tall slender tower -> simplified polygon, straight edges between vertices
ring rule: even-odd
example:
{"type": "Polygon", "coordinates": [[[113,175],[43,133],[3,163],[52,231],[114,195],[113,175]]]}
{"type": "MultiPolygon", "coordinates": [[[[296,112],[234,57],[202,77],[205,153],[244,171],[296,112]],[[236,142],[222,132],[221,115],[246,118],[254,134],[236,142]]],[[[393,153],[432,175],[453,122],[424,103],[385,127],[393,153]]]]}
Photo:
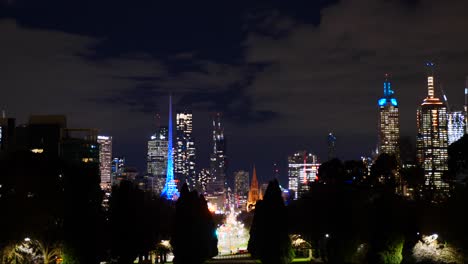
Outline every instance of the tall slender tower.
{"type": "Polygon", "coordinates": [[[378,138],[379,138],[378,147],[379,153],[387,153],[385,154],[395,155],[396,159],[400,161],[399,139],[400,141],[399,116],[399,112],[397,99],[394,96],[394,91],[392,90],[391,83],[389,80],[389,75],[385,73],[384,90],[384,97],[378,100],[379,109],[378,138]]]}
{"type": "Polygon", "coordinates": [[[180,182],[180,184],[187,183],[190,189],[194,189],[196,184],[195,161],[195,146],[194,139],[192,135],[192,112],[186,108],[185,110],[177,112],[176,117],[176,141],[177,141],[175,157],[175,169],[176,177],[180,182]]]}
{"type": "Polygon", "coordinates": [[[100,167],[101,187],[103,188],[111,186],[111,176],[112,154],[112,137],[108,136],[98,136],[97,138],[97,142],[99,145],[99,159],[100,167]]]}
{"type": "Polygon", "coordinates": [[[424,100],[417,112],[418,140],[417,144],[418,152],[418,160],[424,169],[425,173],[425,184],[424,189],[426,194],[430,195],[430,199],[435,200],[449,193],[449,185],[442,180],[442,176],[448,169],[447,161],[448,159],[447,108],[439,98],[435,97],[434,86],[434,64],[430,62],[426,64],[428,71],[427,79],[428,83],[428,95],[424,100]]]}
{"type": "Polygon", "coordinates": [[[169,200],[172,200],[179,196],[179,194],[174,178],[173,158],[172,135],[172,98],[170,95],[169,102],[169,111],[168,134],[168,143],[167,166],[166,181],[161,196],[169,200]]]}
{"type": "Polygon", "coordinates": [[[213,151],[211,155],[210,162],[210,166],[212,181],[208,185],[208,193],[222,193],[225,191],[226,183],[226,167],[227,163],[226,150],[224,131],[221,121],[221,114],[217,113],[213,119],[213,151]]]}

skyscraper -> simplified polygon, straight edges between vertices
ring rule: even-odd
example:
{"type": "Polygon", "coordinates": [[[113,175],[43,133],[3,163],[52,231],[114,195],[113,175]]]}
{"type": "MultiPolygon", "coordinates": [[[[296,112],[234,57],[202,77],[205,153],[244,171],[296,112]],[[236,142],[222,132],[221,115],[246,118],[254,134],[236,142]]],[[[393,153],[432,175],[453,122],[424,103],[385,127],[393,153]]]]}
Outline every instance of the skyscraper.
{"type": "Polygon", "coordinates": [[[112,155],[112,137],[106,136],[102,136],[102,135],[97,137],[97,142],[99,145],[99,155],[100,169],[101,183],[101,187],[110,186],[111,184],[111,177],[112,155]]]}
{"type": "Polygon", "coordinates": [[[397,99],[394,96],[394,92],[392,89],[388,74],[385,74],[384,89],[384,96],[378,100],[379,111],[378,134],[379,141],[378,142],[378,150],[380,154],[383,153],[394,155],[400,161],[400,155],[399,142],[400,138],[399,119],[399,112],[397,99]]]}
{"type": "Polygon", "coordinates": [[[428,95],[418,109],[417,114],[417,119],[418,135],[417,139],[418,159],[425,171],[425,193],[430,195],[432,199],[436,199],[442,194],[447,194],[449,190],[449,185],[442,181],[442,176],[448,169],[447,161],[448,157],[447,109],[441,100],[435,96],[434,85],[434,63],[427,63],[428,74],[427,78],[428,84],[428,95]]]}
{"type": "Polygon", "coordinates": [[[114,157],[111,164],[111,184],[114,185],[119,185],[121,179],[124,172],[125,166],[125,158],[123,157],[114,157]]]}
{"type": "Polygon", "coordinates": [[[172,96],[169,99],[169,110],[168,133],[168,147],[167,162],[166,179],[164,187],[161,196],[169,200],[172,200],[179,196],[179,192],[178,192],[176,183],[174,177],[173,155],[172,140],[172,96]]]}
{"type": "Polygon", "coordinates": [[[316,155],[313,154],[306,151],[299,151],[288,157],[288,179],[289,190],[294,192],[293,199],[297,199],[301,195],[309,190],[309,184],[317,180],[317,175],[320,164],[316,155]]]}
{"type": "Polygon", "coordinates": [[[240,170],[242,171],[236,171],[234,174],[234,192],[235,202],[236,208],[241,208],[239,209],[245,210],[245,207],[247,202],[247,198],[249,191],[249,172],[240,170]]]}
{"type": "Polygon", "coordinates": [[[211,155],[210,162],[211,178],[212,176],[211,182],[208,183],[208,192],[212,193],[216,192],[218,193],[222,193],[225,191],[226,183],[226,174],[227,164],[226,149],[224,133],[224,129],[221,122],[221,114],[217,113],[213,119],[213,151],[211,155]]]}
{"type": "Polygon", "coordinates": [[[190,189],[194,189],[196,184],[195,159],[195,146],[194,139],[192,135],[192,112],[188,110],[177,112],[176,117],[176,141],[177,141],[175,157],[175,174],[181,185],[185,182],[187,183],[190,189]]]}
{"type": "Polygon", "coordinates": [[[458,140],[465,134],[466,124],[465,116],[464,111],[449,111],[447,115],[448,137],[448,145],[449,145],[458,140]]]}
{"type": "Polygon", "coordinates": [[[147,163],[147,170],[148,176],[152,178],[153,187],[151,187],[153,192],[160,193],[164,187],[167,169],[168,142],[168,127],[159,127],[154,135],[153,134],[148,142],[147,163]]]}

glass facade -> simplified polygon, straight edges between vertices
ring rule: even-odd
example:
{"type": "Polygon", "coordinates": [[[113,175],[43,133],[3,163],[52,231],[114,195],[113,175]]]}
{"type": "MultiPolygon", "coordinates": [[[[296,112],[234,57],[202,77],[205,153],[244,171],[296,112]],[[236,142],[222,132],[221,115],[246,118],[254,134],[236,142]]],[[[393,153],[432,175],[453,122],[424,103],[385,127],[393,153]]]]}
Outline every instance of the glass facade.
{"type": "Polygon", "coordinates": [[[187,183],[190,189],[194,189],[196,184],[195,161],[195,146],[194,139],[192,135],[192,112],[188,110],[185,110],[176,114],[176,147],[174,155],[175,163],[174,161],[174,166],[176,177],[179,180],[180,184],[187,183]]]}
{"type": "Polygon", "coordinates": [[[448,143],[449,145],[458,140],[463,136],[465,132],[466,124],[465,115],[463,111],[453,111],[448,113],[447,117],[448,127],[448,143]]]}
{"type": "Polygon", "coordinates": [[[317,180],[318,169],[320,165],[317,156],[313,154],[306,151],[299,151],[288,157],[288,187],[290,192],[294,192],[293,200],[299,197],[304,193],[308,192],[310,188],[309,184],[317,180]]]}
{"type": "Polygon", "coordinates": [[[168,142],[168,127],[160,127],[158,130],[151,138],[148,142],[147,161],[147,172],[148,176],[152,177],[153,181],[152,192],[160,193],[164,187],[167,168],[168,142]]]}
{"type": "Polygon", "coordinates": [[[106,136],[98,136],[97,141],[99,145],[99,157],[100,167],[101,185],[110,185],[111,183],[112,149],[112,137],[106,136]]]}

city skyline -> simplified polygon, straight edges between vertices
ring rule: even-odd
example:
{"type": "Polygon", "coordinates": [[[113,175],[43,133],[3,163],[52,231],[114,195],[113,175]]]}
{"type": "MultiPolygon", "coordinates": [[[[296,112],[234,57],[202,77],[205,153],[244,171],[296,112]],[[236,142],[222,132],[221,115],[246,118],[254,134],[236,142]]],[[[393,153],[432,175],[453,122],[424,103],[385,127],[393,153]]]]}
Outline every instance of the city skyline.
{"type": "Polygon", "coordinates": [[[462,106],[466,75],[468,75],[468,39],[465,33],[467,3],[461,0],[446,4],[436,1],[397,1],[381,2],[364,0],[359,2],[337,1],[291,5],[267,3],[248,6],[233,4],[206,6],[198,3],[184,11],[176,6],[161,6],[149,3],[122,5],[96,4],[91,11],[85,4],[64,5],[53,1],[39,4],[27,1],[0,2],[0,33],[10,36],[0,44],[0,53],[7,63],[0,65],[0,108],[6,110],[6,116],[17,118],[17,124],[26,123],[30,114],[65,114],[73,127],[101,128],[100,134],[113,136],[114,156],[125,156],[127,164],[138,167],[141,172],[146,170],[147,140],[154,132],[154,113],[166,116],[167,94],[173,92],[175,107],[193,106],[193,125],[198,169],[209,167],[209,157],[211,150],[211,114],[221,111],[229,150],[229,178],[235,170],[248,170],[255,162],[260,179],[270,176],[274,161],[278,162],[284,180],[287,174],[287,156],[299,149],[307,149],[318,155],[320,162],[327,161],[327,136],[331,131],[336,137],[336,156],[342,159],[357,159],[375,149],[378,140],[376,130],[378,111],[374,104],[381,96],[381,77],[387,72],[392,75],[392,83],[398,90],[401,136],[415,140],[417,128],[415,110],[424,98],[425,80],[424,65],[427,60],[437,63],[437,84],[442,84],[451,104],[462,106]],[[76,23],[83,13],[87,14],[87,22],[76,23]]]}

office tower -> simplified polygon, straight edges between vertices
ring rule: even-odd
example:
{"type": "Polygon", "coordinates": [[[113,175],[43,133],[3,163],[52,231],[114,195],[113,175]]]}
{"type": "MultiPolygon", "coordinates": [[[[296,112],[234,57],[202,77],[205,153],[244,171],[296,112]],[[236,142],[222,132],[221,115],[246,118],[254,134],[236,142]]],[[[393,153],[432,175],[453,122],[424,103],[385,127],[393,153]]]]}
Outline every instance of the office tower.
{"type": "Polygon", "coordinates": [[[152,178],[152,191],[159,193],[161,192],[164,186],[166,178],[167,166],[168,144],[168,127],[159,127],[154,135],[153,134],[148,142],[147,163],[147,172],[148,176],[152,178]]]}
{"type": "Polygon", "coordinates": [[[174,177],[173,155],[172,138],[172,98],[170,95],[169,102],[169,110],[168,133],[168,145],[167,152],[168,150],[167,158],[167,162],[166,179],[164,187],[161,196],[169,200],[173,200],[178,198],[179,194],[176,183],[174,177]]]}
{"type": "Polygon", "coordinates": [[[82,129],[66,128],[62,130],[63,136],[60,143],[61,156],[64,161],[72,163],[85,163],[92,166],[96,166],[99,170],[99,165],[100,155],[99,146],[97,140],[97,129],[82,129]]]}
{"type": "Polygon", "coordinates": [[[226,171],[227,167],[226,146],[225,142],[224,131],[221,121],[221,114],[217,113],[213,119],[213,151],[210,158],[210,166],[212,181],[208,183],[207,189],[209,193],[222,193],[225,191],[226,183],[226,171]]]}
{"type": "Polygon", "coordinates": [[[400,138],[399,119],[399,113],[398,104],[397,100],[394,95],[394,90],[392,89],[388,74],[386,74],[384,84],[384,96],[378,100],[379,111],[378,134],[378,148],[379,154],[385,153],[390,155],[394,155],[399,162],[400,156],[399,142],[400,138]]]}
{"type": "Polygon", "coordinates": [[[328,151],[328,160],[334,159],[336,157],[335,150],[336,141],[336,137],[330,132],[327,137],[328,151]]]}
{"type": "Polygon", "coordinates": [[[101,182],[101,186],[110,186],[111,182],[112,152],[112,137],[108,136],[103,136],[101,135],[97,137],[97,142],[99,145],[99,156],[100,170],[101,182]]]}
{"type": "Polygon", "coordinates": [[[434,87],[435,82],[434,77],[434,63],[427,63],[428,74],[427,78],[428,84],[428,94],[419,108],[417,112],[417,119],[418,135],[417,139],[418,159],[425,172],[425,184],[424,189],[426,194],[430,195],[430,199],[435,200],[442,195],[448,194],[449,190],[449,185],[442,180],[442,176],[448,169],[447,161],[448,157],[447,109],[441,100],[435,96],[434,87]]]}
{"type": "Polygon", "coordinates": [[[117,185],[119,184],[121,179],[124,172],[125,166],[125,158],[123,157],[117,157],[112,159],[111,172],[111,184],[113,185],[117,185]]]}
{"type": "Polygon", "coordinates": [[[254,209],[255,209],[256,202],[263,199],[259,189],[255,165],[253,169],[253,174],[251,183],[248,195],[246,208],[248,212],[254,209]]]}
{"type": "Polygon", "coordinates": [[[60,156],[62,152],[61,145],[61,141],[65,135],[63,130],[67,127],[66,117],[62,115],[30,115],[28,126],[23,127],[22,136],[18,141],[18,144],[22,147],[34,151],[40,152],[46,155],[56,157],[60,156]]]}
{"type": "Polygon", "coordinates": [[[174,168],[176,177],[179,181],[180,185],[187,183],[190,189],[194,189],[196,184],[195,161],[195,146],[194,139],[192,135],[192,112],[188,110],[177,112],[176,117],[176,141],[175,166],[174,168]]]}
{"type": "Polygon", "coordinates": [[[448,138],[448,145],[449,145],[458,140],[465,134],[466,123],[464,111],[449,111],[447,115],[448,138]]]}
{"type": "Polygon", "coordinates": [[[238,171],[234,172],[234,194],[235,204],[236,208],[243,210],[247,209],[245,208],[247,201],[249,190],[249,172],[240,170],[242,171],[238,171]]]}
{"type": "Polygon", "coordinates": [[[317,175],[320,164],[316,155],[313,154],[306,151],[299,151],[288,157],[288,173],[289,191],[293,193],[292,199],[297,199],[304,193],[308,191],[310,187],[309,184],[317,180],[317,175]]]}
{"type": "Polygon", "coordinates": [[[196,189],[199,190],[200,193],[205,193],[207,189],[207,185],[211,180],[210,169],[204,168],[199,171],[197,178],[197,185],[196,189]]]}

